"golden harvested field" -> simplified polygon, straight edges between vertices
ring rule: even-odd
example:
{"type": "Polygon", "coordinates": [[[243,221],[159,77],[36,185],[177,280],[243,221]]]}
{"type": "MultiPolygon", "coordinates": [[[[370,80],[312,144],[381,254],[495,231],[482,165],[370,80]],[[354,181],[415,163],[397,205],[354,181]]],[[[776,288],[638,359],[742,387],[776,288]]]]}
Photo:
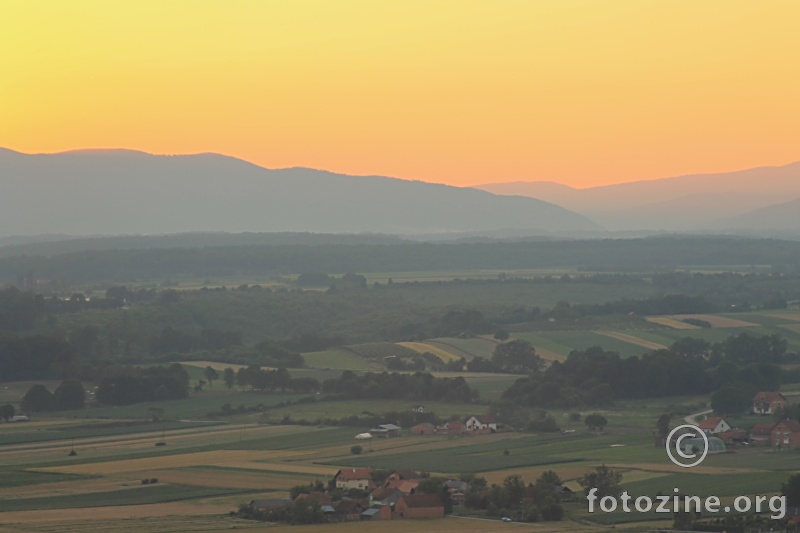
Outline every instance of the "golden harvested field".
{"type": "Polygon", "coordinates": [[[796,321],[800,322],[800,313],[794,312],[780,313],[782,312],[762,312],[759,314],[766,316],[776,318],[789,320],[796,321]]]}
{"type": "Polygon", "coordinates": [[[757,324],[740,320],[727,317],[723,317],[714,315],[710,315],[700,314],[696,315],[692,314],[693,315],[674,315],[674,318],[679,320],[688,318],[702,320],[709,322],[713,327],[718,328],[756,327],[757,324]]]}
{"type": "MultiPolygon", "coordinates": [[[[165,516],[194,516],[227,514],[231,509],[231,505],[215,505],[198,501],[189,503],[181,502],[127,506],[115,506],[96,508],[85,508],[63,509],[28,511],[13,511],[0,513],[0,523],[3,527],[3,531],[10,531],[13,525],[52,523],[80,522],[88,520],[98,521],[114,519],[149,518],[165,516]]],[[[40,529],[20,529],[24,531],[40,531],[40,529]]],[[[138,529],[143,532],[149,530],[138,529]]]]}
{"type": "Polygon", "coordinates": [[[669,327],[675,329],[682,330],[699,329],[699,327],[676,320],[674,318],[666,317],[646,317],[646,320],[653,323],[669,327]]]}
{"type": "Polygon", "coordinates": [[[649,341],[630,335],[619,332],[598,330],[596,333],[612,338],[649,349],[655,350],[666,349],[666,346],[661,344],[649,341]]]}
{"type": "Polygon", "coordinates": [[[538,355],[543,359],[547,361],[558,361],[562,362],[566,360],[568,356],[537,346],[535,346],[535,350],[537,355],[538,355]]]}
{"type": "Polygon", "coordinates": [[[73,481],[46,483],[16,487],[11,487],[0,490],[0,498],[7,499],[58,496],[81,494],[119,490],[130,488],[147,487],[139,482],[145,476],[134,476],[136,480],[127,479],[120,477],[110,477],[90,479],[82,479],[73,481]]]}
{"type": "Polygon", "coordinates": [[[419,342],[399,342],[398,345],[406,347],[419,353],[423,353],[428,352],[436,356],[445,363],[458,360],[461,358],[454,353],[446,350],[444,348],[427,343],[419,342]]]}

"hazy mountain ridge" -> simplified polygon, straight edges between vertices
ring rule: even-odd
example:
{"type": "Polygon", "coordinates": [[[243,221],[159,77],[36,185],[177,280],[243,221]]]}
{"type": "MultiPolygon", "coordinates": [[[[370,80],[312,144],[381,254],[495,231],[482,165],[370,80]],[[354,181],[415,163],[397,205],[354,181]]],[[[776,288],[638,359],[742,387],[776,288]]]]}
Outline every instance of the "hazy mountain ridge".
{"type": "MultiPolygon", "coordinates": [[[[737,216],[784,202],[789,198],[800,197],[800,161],[782,166],[768,166],[727,173],[700,174],[579,189],[546,182],[516,182],[480,185],[475,187],[499,194],[520,194],[545,200],[586,215],[611,230],[717,231],[738,228],[725,224],[734,222],[737,216]]],[[[797,230],[797,226],[779,225],[772,229],[797,230]]]]}
{"type": "Polygon", "coordinates": [[[514,230],[527,235],[567,234],[603,231],[598,225],[583,216],[547,202],[520,196],[498,196],[481,190],[377,176],[360,177],[302,168],[269,170],[235,158],[214,154],[159,156],[129,150],[85,150],[51,154],[26,155],[4,149],[0,153],[0,236],[48,234],[93,235],[211,232],[277,232],[378,233],[409,234],[514,230]]]}

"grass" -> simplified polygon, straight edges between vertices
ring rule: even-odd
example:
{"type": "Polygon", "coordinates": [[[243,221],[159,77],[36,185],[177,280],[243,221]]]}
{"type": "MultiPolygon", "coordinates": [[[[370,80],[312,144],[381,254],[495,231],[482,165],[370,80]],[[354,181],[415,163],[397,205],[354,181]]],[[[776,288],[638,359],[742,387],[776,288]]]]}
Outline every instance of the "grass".
{"type": "Polygon", "coordinates": [[[46,483],[73,481],[81,479],[88,479],[93,476],[85,476],[81,475],[51,472],[42,472],[4,469],[0,469],[0,489],[46,483]]]}
{"type": "MultiPolygon", "coordinates": [[[[284,416],[291,416],[294,421],[299,420],[313,422],[324,419],[336,419],[345,418],[352,415],[371,414],[381,414],[393,411],[408,411],[419,402],[396,400],[345,400],[341,401],[324,401],[271,408],[266,412],[270,420],[280,421],[284,416]]],[[[442,418],[448,418],[454,415],[467,416],[474,413],[483,414],[486,410],[486,406],[479,406],[467,404],[456,404],[437,402],[422,402],[426,412],[433,413],[442,418]]]]}
{"type": "Polygon", "coordinates": [[[303,357],[307,366],[313,368],[338,370],[342,371],[346,370],[361,371],[374,371],[382,367],[361,357],[348,350],[340,349],[332,349],[323,351],[304,353],[303,357]]]}
{"type": "Polygon", "coordinates": [[[235,494],[242,494],[251,491],[165,484],[157,484],[127,489],[95,493],[77,494],[70,494],[48,497],[0,499],[0,512],[51,509],[60,509],[113,506],[120,505],[136,505],[169,502],[235,494]]]}
{"type": "Polygon", "coordinates": [[[48,413],[48,416],[59,417],[103,418],[118,419],[145,419],[148,415],[148,409],[152,407],[164,409],[164,417],[171,419],[188,419],[203,418],[209,413],[218,412],[223,404],[228,403],[235,408],[239,405],[252,406],[263,405],[267,407],[280,403],[298,399],[304,395],[282,394],[262,394],[249,391],[242,391],[235,389],[228,390],[224,388],[224,383],[218,382],[213,390],[206,390],[200,393],[195,393],[184,399],[167,401],[148,402],[126,406],[98,407],[92,407],[82,410],[48,413]]]}

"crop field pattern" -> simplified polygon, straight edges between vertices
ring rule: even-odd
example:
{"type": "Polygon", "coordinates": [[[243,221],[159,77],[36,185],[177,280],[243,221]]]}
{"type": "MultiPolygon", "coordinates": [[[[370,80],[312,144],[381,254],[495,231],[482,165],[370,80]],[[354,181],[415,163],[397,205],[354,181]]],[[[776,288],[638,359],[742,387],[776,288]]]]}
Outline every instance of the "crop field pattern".
{"type": "MultiPolygon", "coordinates": [[[[295,402],[307,395],[259,393],[235,386],[228,390],[219,379],[213,387],[184,400],[156,402],[125,407],[92,407],[82,411],[57,413],[22,424],[2,424],[0,434],[0,531],[184,531],[263,530],[266,526],[228,516],[238,505],[251,499],[286,497],[290,488],[318,480],[326,482],[342,467],[409,468],[449,477],[470,472],[485,477],[489,483],[501,484],[507,476],[517,474],[530,483],[547,470],[555,471],[571,489],[579,489],[577,479],[602,463],[623,472],[623,487],[635,496],[670,492],[675,485],[698,494],[718,494],[724,501],[738,494],[774,493],[800,463],[796,452],[740,448],[733,453],[709,457],[702,466],[687,472],[672,465],[652,440],[654,419],[676,405],[702,405],[708,397],[667,398],[619,402],[598,411],[610,421],[603,434],[590,433],[581,421],[570,421],[570,410],[547,410],[568,434],[540,434],[509,432],[472,436],[402,436],[365,442],[360,456],[351,453],[355,435],[369,428],[277,425],[285,417],[307,424],[354,415],[410,410],[416,402],[389,400],[339,400],[295,402]],[[224,404],[261,407],[226,419],[204,418],[224,404]],[[145,418],[149,407],[161,407],[172,421],[152,422],[145,418]],[[166,447],[153,446],[165,434],[166,447]],[[67,456],[74,444],[77,456],[67,456]]],[[[800,313],[772,311],[688,317],[707,321],[711,327],[698,327],[685,323],[681,315],[640,320],[636,328],[612,327],[515,332],[510,336],[530,341],[545,360],[564,360],[571,351],[599,345],[629,358],[665,347],[687,336],[717,342],[740,333],[785,335],[791,347],[800,345],[800,313]]],[[[499,341],[488,337],[443,338],[397,343],[369,343],[306,353],[306,368],[291,371],[293,375],[326,379],[349,369],[355,372],[386,371],[384,358],[429,352],[445,362],[461,359],[490,358],[499,341]]],[[[519,375],[450,371],[432,373],[438,377],[463,377],[480,395],[480,404],[425,402],[425,411],[445,420],[485,413],[519,375]]],[[[583,521],[614,524],[619,531],[643,531],[670,524],[658,516],[587,516],[584,503],[566,504],[567,518],[563,523],[538,523],[535,531],[589,531],[598,528],[583,521]]],[[[529,531],[531,527],[454,517],[443,520],[414,522],[413,531],[529,531]]],[[[408,523],[363,524],[358,524],[361,531],[408,531],[408,523]]],[[[239,366],[200,359],[190,364],[196,380],[207,365],[218,370],[239,366]]],[[[16,402],[30,383],[0,389],[0,398],[16,402]]],[[[271,532],[320,531],[319,527],[268,526],[271,532]]],[[[747,427],[761,420],[746,416],[734,421],[747,427]]],[[[784,393],[793,399],[798,395],[797,387],[787,387],[784,393]]],[[[344,531],[344,525],[328,524],[324,531],[344,531]]]]}

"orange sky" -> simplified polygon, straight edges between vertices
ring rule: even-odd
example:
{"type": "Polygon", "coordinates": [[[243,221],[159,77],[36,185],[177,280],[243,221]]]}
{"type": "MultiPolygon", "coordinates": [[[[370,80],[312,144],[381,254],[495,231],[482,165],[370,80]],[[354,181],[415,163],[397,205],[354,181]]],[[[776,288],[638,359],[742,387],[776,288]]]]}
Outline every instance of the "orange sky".
{"type": "Polygon", "coordinates": [[[0,25],[0,146],[26,152],[47,152],[94,147],[128,147],[156,153],[221,152],[269,167],[305,166],[355,174],[379,174],[464,185],[498,181],[553,180],[579,186],[788,163],[800,159],[800,41],[797,37],[800,1],[527,0],[523,1],[325,1],[210,0],[172,1],[42,0],[4,3],[0,25]]]}

